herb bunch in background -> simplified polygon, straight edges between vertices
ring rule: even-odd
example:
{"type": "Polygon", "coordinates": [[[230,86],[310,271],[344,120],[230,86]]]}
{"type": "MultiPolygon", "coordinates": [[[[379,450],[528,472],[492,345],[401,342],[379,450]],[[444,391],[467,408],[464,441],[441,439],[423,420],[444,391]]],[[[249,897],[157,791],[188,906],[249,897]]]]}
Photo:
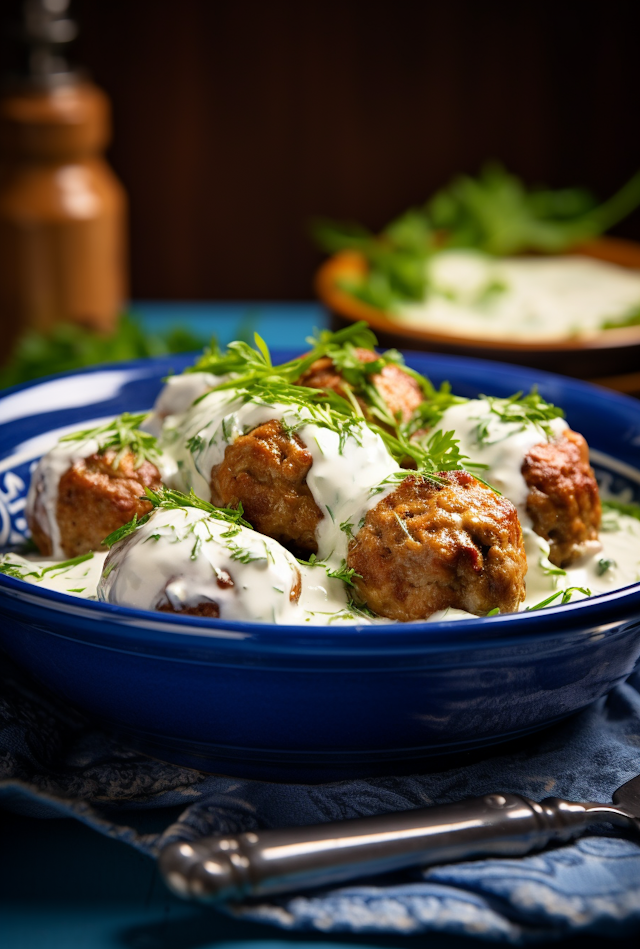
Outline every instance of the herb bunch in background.
{"type": "Polygon", "coordinates": [[[105,337],[75,324],[59,324],[49,333],[29,332],[21,338],[9,363],[0,369],[0,388],[11,386],[50,374],[83,368],[97,364],[185,352],[202,349],[205,341],[187,329],[177,326],[162,334],[152,334],[145,331],[135,317],[129,314],[123,314],[115,333],[105,337]]]}
{"type": "Polygon", "coordinates": [[[591,193],[580,188],[554,190],[529,188],[516,176],[509,173],[499,163],[489,163],[474,177],[463,175],[455,178],[422,206],[405,212],[376,235],[360,225],[318,219],[312,225],[312,235],[320,248],[330,254],[346,250],[356,251],[364,257],[368,269],[363,278],[344,282],[343,287],[349,294],[380,310],[393,313],[400,304],[423,301],[428,293],[428,261],[431,255],[450,248],[474,249],[494,256],[507,256],[527,252],[558,253],[604,233],[640,205],[640,171],[612,197],[599,206],[591,193]]]}

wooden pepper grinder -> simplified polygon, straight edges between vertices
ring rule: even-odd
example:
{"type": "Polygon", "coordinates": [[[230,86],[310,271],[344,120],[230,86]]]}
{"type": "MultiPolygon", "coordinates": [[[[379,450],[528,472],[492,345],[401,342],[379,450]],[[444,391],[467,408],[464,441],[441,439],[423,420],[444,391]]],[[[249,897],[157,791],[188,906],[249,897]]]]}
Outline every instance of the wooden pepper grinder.
{"type": "Polygon", "coordinates": [[[126,197],[123,189],[101,154],[110,138],[110,106],[105,93],[70,68],[62,50],[76,35],[75,23],[67,17],[68,0],[26,0],[17,8],[12,39],[12,55],[0,100],[0,362],[6,358],[16,337],[29,327],[45,332],[61,321],[78,323],[106,334],[114,329],[127,295],[126,262],[126,197]]]}

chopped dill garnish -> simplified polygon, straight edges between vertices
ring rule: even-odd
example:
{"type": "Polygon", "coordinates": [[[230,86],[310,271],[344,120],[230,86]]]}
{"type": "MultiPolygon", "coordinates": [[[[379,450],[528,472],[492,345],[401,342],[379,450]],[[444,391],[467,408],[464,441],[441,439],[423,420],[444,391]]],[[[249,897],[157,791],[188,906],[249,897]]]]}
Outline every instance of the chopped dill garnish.
{"type": "Polygon", "coordinates": [[[574,592],[581,592],[587,597],[592,596],[592,590],[583,587],[573,586],[556,592],[540,602],[532,606],[526,607],[526,611],[533,611],[541,609],[554,604],[554,601],[560,599],[560,602],[554,605],[564,605],[570,602],[574,592]]]}
{"type": "Polygon", "coordinates": [[[229,551],[231,559],[246,565],[253,562],[268,560],[268,551],[265,546],[265,554],[258,554],[240,546],[229,540],[225,545],[229,551]]]}
{"type": "MultiPolygon", "coordinates": [[[[307,339],[311,348],[307,354],[285,363],[274,366],[267,346],[259,335],[255,333],[255,349],[244,342],[231,343],[224,354],[218,349],[209,349],[189,371],[206,371],[219,375],[230,374],[231,378],[217,386],[213,391],[233,389],[241,399],[266,404],[278,403],[306,409],[315,423],[334,430],[346,437],[355,433],[354,422],[360,423],[364,413],[358,399],[365,403],[371,417],[380,423],[394,428],[398,422],[390,413],[386,403],[372,379],[390,363],[402,365],[406,372],[417,380],[428,395],[433,388],[422,376],[404,367],[402,356],[395,349],[378,355],[374,361],[362,362],[357,349],[373,350],[377,342],[376,337],[363,321],[336,332],[324,330],[307,339]],[[296,384],[316,361],[325,357],[330,358],[345,381],[343,393],[296,384]]],[[[299,424],[286,423],[285,431],[289,435],[307,420],[302,418],[299,424]]]]}
{"type": "Polygon", "coordinates": [[[150,512],[138,519],[137,512],[132,519],[126,524],[117,529],[103,539],[102,544],[109,548],[134,532],[138,528],[147,522],[150,516],[150,512]]]}
{"type": "Polygon", "coordinates": [[[353,586],[353,577],[360,578],[360,574],[356,573],[355,568],[348,568],[346,562],[343,558],[340,567],[333,569],[323,560],[318,559],[315,554],[311,554],[308,560],[300,558],[296,558],[300,564],[310,567],[320,567],[324,568],[328,577],[332,579],[340,580],[348,586],[353,586]]]}
{"type": "Polygon", "coordinates": [[[0,573],[19,579],[23,579],[28,576],[35,577],[37,581],[43,579],[46,574],[52,572],[63,572],[83,562],[93,559],[93,552],[89,552],[82,555],[60,562],[49,564],[48,566],[39,568],[33,565],[34,569],[27,569],[32,566],[28,562],[23,564],[13,563],[7,560],[0,561],[0,573]]]}
{"type": "MultiPolygon", "coordinates": [[[[145,495],[140,499],[149,501],[155,509],[161,508],[169,510],[195,508],[204,511],[212,518],[229,523],[229,530],[220,536],[225,537],[233,537],[239,531],[240,527],[253,528],[243,517],[243,509],[240,503],[237,508],[219,508],[200,498],[191,490],[189,495],[163,486],[156,491],[145,487],[145,495]]],[[[147,522],[152,511],[138,519],[137,514],[129,522],[110,534],[103,542],[105,546],[110,547],[131,534],[141,526],[147,522]]]]}
{"type": "Polygon", "coordinates": [[[379,618],[379,615],[375,613],[363,603],[356,603],[352,596],[349,595],[347,605],[349,610],[368,618],[379,618]]]}
{"type": "Polygon", "coordinates": [[[31,573],[25,572],[26,565],[18,564],[5,560],[0,561],[0,573],[13,578],[22,579],[26,576],[35,574],[31,573]]]}
{"type": "Polygon", "coordinates": [[[99,444],[99,454],[103,455],[110,450],[115,450],[116,454],[112,466],[117,468],[122,458],[128,451],[135,455],[135,468],[140,467],[145,460],[155,463],[159,460],[159,452],[157,446],[157,439],[149,433],[140,430],[139,426],[149,413],[134,414],[124,413],[110,422],[96,428],[80,430],[63,436],[58,440],[61,442],[97,440],[99,444]]]}
{"type": "Polygon", "coordinates": [[[613,568],[617,567],[617,563],[614,559],[610,558],[600,558],[597,564],[597,568],[596,568],[598,576],[602,576],[609,570],[613,568]]]}
{"type": "Polygon", "coordinates": [[[477,438],[479,446],[487,443],[489,439],[489,424],[490,416],[495,415],[504,423],[518,424],[521,431],[530,425],[535,425],[548,440],[552,439],[554,434],[549,422],[556,418],[564,418],[564,413],[562,409],[548,402],[542,397],[534,386],[528,395],[524,395],[521,391],[508,398],[499,398],[483,395],[478,398],[486,400],[489,405],[489,417],[480,421],[477,428],[477,438]]]}
{"type": "Polygon", "coordinates": [[[347,567],[346,561],[343,559],[339,568],[335,569],[326,568],[327,576],[331,578],[340,580],[349,586],[354,586],[353,581],[354,578],[361,578],[361,575],[356,572],[354,568],[347,567]]]}
{"type": "Polygon", "coordinates": [[[545,576],[566,576],[567,572],[566,570],[551,563],[547,557],[541,556],[539,559],[539,565],[545,576]]]}
{"type": "Polygon", "coordinates": [[[347,520],[339,524],[339,529],[346,534],[349,539],[353,539],[353,523],[347,520]]]}

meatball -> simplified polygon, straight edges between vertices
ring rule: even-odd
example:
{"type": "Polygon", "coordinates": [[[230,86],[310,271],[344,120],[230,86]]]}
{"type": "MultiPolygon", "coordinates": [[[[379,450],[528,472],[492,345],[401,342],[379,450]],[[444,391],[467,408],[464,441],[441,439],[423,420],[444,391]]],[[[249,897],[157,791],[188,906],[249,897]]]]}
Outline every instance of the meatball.
{"type": "Polygon", "coordinates": [[[98,598],[104,602],[177,615],[281,623],[290,622],[302,592],[301,572],[293,556],[276,542],[213,511],[204,511],[195,507],[161,506],[153,510],[149,518],[111,547],[97,589],[98,598]]]}
{"type": "MultiPolygon", "coordinates": [[[[402,421],[408,421],[415,409],[423,400],[423,394],[417,382],[397,364],[387,363],[381,372],[372,375],[371,379],[387,406],[392,416],[400,417],[402,421]]],[[[323,357],[315,362],[298,380],[298,384],[312,388],[332,390],[345,397],[345,389],[350,386],[329,357],[323,357]]],[[[361,363],[374,362],[379,357],[374,351],[357,347],[356,352],[361,363]]],[[[362,399],[357,398],[366,416],[369,408],[362,399]]]]}
{"type": "MultiPolygon", "coordinates": [[[[156,491],[161,485],[160,473],[154,464],[146,460],[136,468],[134,453],[126,452],[115,467],[116,451],[109,450],[75,461],[59,480],[55,514],[60,536],[60,545],[65,556],[74,557],[92,550],[99,550],[105,537],[132,519],[135,514],[139,518],[152,509],[150,503],[140,499],[146,486],[156,491]]],[[[33,515],[29,524],[34,541],[44,555],[52,554],[52,541],[44,526],[47,522],[47,518],[38,516],[41,499],[36,499],[33,515]]]]}
{"type": "Polygon", "coordinates": [[[223,462],[212,469],[210,482],[212,503],[218,506],[236,506],[242,504],[245,518],[257,530],[275,539],[295,553],[304,556],[317,552],[316,528],[323,516],[314,499],[306,481],[312,462],[312,456],[298,435],[285,432],[279,420],[271,420],[242,435],[226,448],[223,462]]]}
{"type": "MultiPolygon", "coordinates": [[[[157,610],[162,612],[212,618],[220,618],[220,605],[216,600],[210,599],[204,600],[193,605],[174,605],[168,597],[165,590],[156,606],[157,610]]],[[[295,567],[292,572],[292,582],[288,597],[290,604],[297,604],[300,598],[302,586],[300,572],[295,567]]],[[[216,586],[221,590],[231,590],[235,587],[235,583],[228,571],[222,570],[217,570],[216,586]]]]}
{"type": "Polygon", "coordinates": [[[593,471],[589,464],[588,446],[583,436],[569,429],[565,431],[559,440],[537,445],[530,450],[523,463],[522,474],[529,489],[527,500],[527,512],[531,519],[535,532],[550,542],[549,558],[551,562],[560,567],[567,567],[596,544],[601,517],[601,507],[598,488],[593,471]]]}
{"type": "Polygon", "coordinates": [[[466,472],[457,471],[439,474],[445,483],[439,484],[418,476],[408,475],[398,488],[367,513],[363,526],[348,546],[347,566],[356,571],[353,581],[358,596],[374,612],[393,620],[408,621],[428,618],[434,612],[451,607],[482,615],[497,607],[502,612],[516,611],[524,597],[527,566],[521,528],[516,509],[506,498],[497,495],[466,472]]]}
{"type": "Polygon", "coordinates": [[[166,599],[157,606],[158,611],[162,612],[210,618],[219,618],[220,614],[219,604],[214,601],[204,601],[193,606],[188,606],[178,610],[166,599]]]}

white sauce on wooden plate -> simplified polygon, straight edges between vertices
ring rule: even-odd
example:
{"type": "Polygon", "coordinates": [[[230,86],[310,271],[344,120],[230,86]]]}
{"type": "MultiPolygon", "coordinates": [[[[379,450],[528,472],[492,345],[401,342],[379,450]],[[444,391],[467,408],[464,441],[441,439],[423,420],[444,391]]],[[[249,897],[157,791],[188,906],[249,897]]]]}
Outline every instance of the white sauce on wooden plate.
{"type": "Polygon", "coordinates": [[[502,340],[556,340],[600,332],[604,321],[620,319],[640,307],[640,271],[582,256],[496,258],[471,250],[447,250],[434,255],[428,265],[430,288],[425,302],[406,304],[398,308],[397,319],[405,325],[444,335],[494,338],[502,340]]]}

